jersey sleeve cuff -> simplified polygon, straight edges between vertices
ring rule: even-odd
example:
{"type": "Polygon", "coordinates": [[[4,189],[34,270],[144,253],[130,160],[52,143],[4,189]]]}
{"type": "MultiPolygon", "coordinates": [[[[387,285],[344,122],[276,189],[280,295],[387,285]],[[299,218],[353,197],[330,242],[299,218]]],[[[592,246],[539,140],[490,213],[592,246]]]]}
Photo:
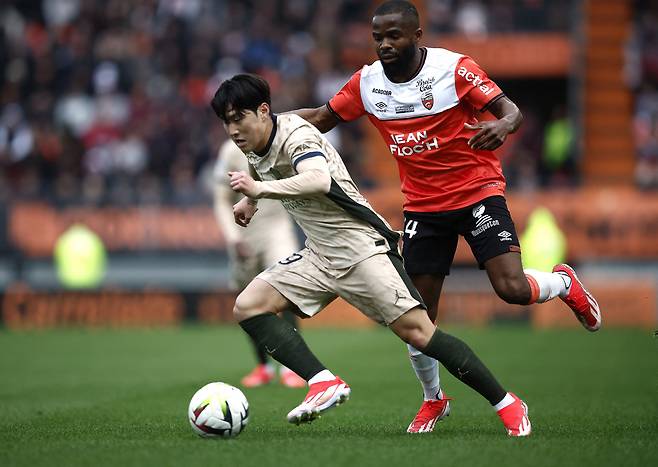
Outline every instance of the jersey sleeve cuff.
{"type": "Polygon", "coordinates": [[[503,97],[505,97],[505,95],[502,91],[501,93],[493,97],[485,106],[480,109],[480,112],[484,112],[487,111],[490,106],[498,100],[503,97]]]}
{"type": "Polygon", "coordinates": [[[326,159],[326,157],[322,152],[318,151],[312,151],[314,152],[309,152],[301,155],[296,158],[293,162],[293,168],[296,172],[296,168],[299,163],[304,160],[313,157],[318,157],[320,156],[326,159]]]}
{"type": "Polygon", "coordinates": [[[330,102],[327,102],[326,105],[327,109],[340,121],[342,122],[346,122],[346,120],[339,115],[331,106],[330,102]]]}

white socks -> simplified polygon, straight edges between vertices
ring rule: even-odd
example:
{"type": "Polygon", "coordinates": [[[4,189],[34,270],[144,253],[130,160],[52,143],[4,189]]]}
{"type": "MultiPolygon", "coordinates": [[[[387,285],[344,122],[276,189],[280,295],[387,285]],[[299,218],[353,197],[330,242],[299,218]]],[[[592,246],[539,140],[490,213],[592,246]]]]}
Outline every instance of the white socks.
{"type": "Polygon", "coordinates": [[[410,361],[418,379],[423,387],[424,397],[425,400],[435,400],[442,397],[440,387],[438,361],[431,357],[427,356],[412,346],[407,343],[410,361]]]}
{"type": "Polygon", "coordinates": [[[308,380],[308,384],[309,386],[316,383],[321,382],[330,381],[336,378],[336,377],[333,373],[326,369],[321,371],[308,380]]]}
{"type": "Polygon", "coordinates": [[[542,303],[551,300],[558,296],[564,297],[568,292],[567,285],[560,274],[549,272],[543,272],[532,269],[523,269],[526,275],[530,284],[532,292],[532,298],[531,303],[542,303]]]}
{"type": "Polygon", "coordinates": [[[508,392],[503,399],[497,404],[493,406],[494,410],[497,412],[508,406],[512,404],[515,400],[508,392]]]}

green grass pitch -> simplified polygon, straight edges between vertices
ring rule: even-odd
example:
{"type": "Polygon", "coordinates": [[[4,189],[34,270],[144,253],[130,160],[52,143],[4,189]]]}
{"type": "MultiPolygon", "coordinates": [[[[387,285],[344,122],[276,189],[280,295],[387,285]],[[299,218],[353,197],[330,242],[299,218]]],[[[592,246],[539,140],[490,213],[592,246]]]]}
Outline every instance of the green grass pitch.
{"type": "Polygon", "coordinates": [[[447,328],[470,344],[509,390],[516,391],[529,405],[534,434],[526,439],[508,439],[495,413],[482,398],[442,370],[443,387],[453,399],[452,414],[432,434],[409,435],[404,432],[420,401],[420,389],[409,366],[404,345],[385,329],[355,330],[315,329],[304,333],[321,360],[352,386],[352,400],[313,423],[299,427],[286,424],[285,415],[306,394],[304,389],[286,389],[277,385],[244,391],[250,402],[251,423],[239,437],[228,441],[200,439],[190,430],[185,413],[190,396],[204,383],[220,380],[234,385],[254,361],[245,337],[237,327],[191,327],[145,330],[63,330],[24,332],[0,331],[0,466],[99,466],[190,465],[245,466],[448,466],[564,466],[577,465],[608,466],[653,465],[658,457],[658,340],[651,331],[605,329],[593,335],[582,330],[538,331],[520,326],[497,326],[479,329],[460,327],[447,328]]]}

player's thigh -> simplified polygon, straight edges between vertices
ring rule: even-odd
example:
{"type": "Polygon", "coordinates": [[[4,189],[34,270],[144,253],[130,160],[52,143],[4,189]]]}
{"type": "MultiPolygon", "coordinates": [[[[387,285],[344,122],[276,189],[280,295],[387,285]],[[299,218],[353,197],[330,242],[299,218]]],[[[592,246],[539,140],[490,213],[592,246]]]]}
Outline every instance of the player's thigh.
{"type": "Polygon", "coordinates": [[[395,253],[381,253],[366,259],[356,264],[343,274],[337,276],[337,290],[339,295],[374,321],[384,325],[389,325],[409,310],[418,307],[425,308],[422,299],[403,267],[401,257],[395,253]]]}
{"type": "Polygon", "coordinates": [[[506,253],[520,253],[519,239],[510,213],[503,196],[493,196],[485,199],[473,206],[471,212],[461,220],[460,226],[461,232],[468,243],[481,269],[485,269],[485,263],[490,259],[506,253]]]}
{"type": "Polygon", "coordinates": [[[436,321],[438,313],[438,304],[445,276],[441,274],[421,274],[413,275],[409,274],[412,280],[427,307],[427,313],[433,323],[436,321]]]}
{"type": "Polygon", "coordinates": [[[240,321],[265,313],[278,313],[290,307],[290,302],[278,290],[268,283],[255,277],[238,296],[234,308],[234,314],[237,320],[240,321]]]}
{"type": "Polygon", "coordinates": [[[406,271],[411,275],[439,275],[444,276],[449,274],[457,245],[458,233],[454,230],[442,219],[432,219],[415,213],[405,212],[402,254],[406,271]]]}
{"type": "Polygon", "coordinates": [[[333,288],[333,280],[326,270],[317,266],[317,261],[311,261],[312,252],[306,248],[300,251],[280,260],[256,277],[266,282],[274,288],[301,312],[300,317],[312,317],[320,311],[336,298],[336,294],[333,288]]]}
{"type": "Polygon", "coordinates": [[[276,219],[270,224],[268,224],[268,236],[261,246],[261,257],[263,258],[264,266],[267,267],[279,261],[288,257],[299,250],[299,245],[295,231],[290,221],[286,219],[276,219]]]}

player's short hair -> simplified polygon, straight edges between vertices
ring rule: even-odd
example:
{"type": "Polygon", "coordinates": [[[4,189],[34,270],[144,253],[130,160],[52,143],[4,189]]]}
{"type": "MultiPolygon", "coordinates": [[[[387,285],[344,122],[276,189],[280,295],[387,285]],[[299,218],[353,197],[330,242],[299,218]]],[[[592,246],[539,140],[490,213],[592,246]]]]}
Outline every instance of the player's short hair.
{"type": "Polygon", "coordinates": [[[224,81],[217,90],[211,102],[211,106],[218,117],[225,122],[227,122],[227,112],[234,110],[239,113],[243,113],[246,111],[252,111],[255,113],[259,106],[263,103],[271,104],[270,87],[266,80],[259,76],[254,74],[238,74],[224,81]]]}
{"type": "Polygon", "coordinates": [[[405,19],[411,22],[413,27],[418,28],[420,24],[419,15],[417,9],[411,2],[404,0],[389,0],[378,6],[375,10],[373,16],[380,16],[398,13],[405,19]]]}

